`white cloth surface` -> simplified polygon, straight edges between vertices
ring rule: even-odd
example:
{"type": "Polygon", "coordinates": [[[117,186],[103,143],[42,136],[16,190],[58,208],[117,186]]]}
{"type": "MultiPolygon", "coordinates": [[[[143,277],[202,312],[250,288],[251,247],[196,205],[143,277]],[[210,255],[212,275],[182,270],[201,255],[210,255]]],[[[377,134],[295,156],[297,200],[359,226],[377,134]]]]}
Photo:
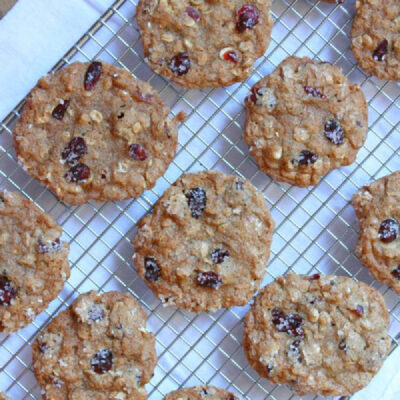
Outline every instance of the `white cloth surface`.
{"type": "MultiPolygon", "coordinates": [[[[0,91],[1,95],[0,106],[0,117],[1,121],[13,109],[35,84],[39,78],[43,75],[58,61],[111,4],[114,0],[20,0],[0,22],[0,91]]],[[[397,349],[386,362],[383,368],[369,386],[354,396],[353,400],[400,400],[400,349],[397,349]]]]}

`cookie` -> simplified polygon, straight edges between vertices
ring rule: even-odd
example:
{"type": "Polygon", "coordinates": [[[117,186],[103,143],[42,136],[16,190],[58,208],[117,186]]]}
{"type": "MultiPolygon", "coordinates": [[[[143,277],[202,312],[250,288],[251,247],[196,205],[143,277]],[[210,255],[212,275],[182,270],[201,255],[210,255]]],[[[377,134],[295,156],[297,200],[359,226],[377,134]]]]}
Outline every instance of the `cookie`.
{"type": "Polygon", "coordinates": [[[11,332],[17,331],[32,322],[37,315],[46,309],[49,303],[56,297],[63,287],[70,274],[68,259],[69,245],[61,241],[62,229],[51,216],[43,212],[18,192],[0,191],[0,224],[2,228],[0,239],[0,331],[11,332]]]}
{"type": "Polygon", "coordinates": [[[364,283],[355,281],[346,277],[290,274],[278,279],[261,290],[245,319],[243,346],[249,362],[260,375],[275,383],[288,383],[298,394],[347,395],[355,392],[366,386],[381,367],[390,349],[390,340],[387,331],[389,323],[389,315],[383,298],[380,293],[364,283]]]}
{"type": "Polygon", "coordinates": [[[182,307],[192,311],[214,311],[218,309],[247,304],[260,285],[268,261],[274,224],[263,196],[250,182],[233,175],[228,175],[215,171],[208,171],[192,174],[185,174],[170,187],[156,204],[152,213],[141,220],[138,225],[138,231],[133,243],[135,247],[134,263],[140,276],[166,305],[182,307]]]}
{"type": "Polygon", "coordinates": [[[356,252],[361,261],[378,281],[385,283],[398,293],[400,293],[400,235],[399,231],[400,217],[400,172],[397,172],[384,177],[360,189],[353,197],[353,204],[360,228],[360,232],[356,248],[356,252]]]}
{"type": "Polygon", "coordinates": [[[339,67],[305,58],[289,57],[278,66],[275,71],[255,84],[246,100],[246,120],[244,136],[254,158],[262,171],[276,180],[299,186],[316,185],[324,175],[333,169],[353,163],[360,148],[365,142],[368,130],[368,110],[365,98],[359,86],[348,81],[339,67]]]}
{"type": "Polygon", "coordinates": [[[168,118],[169,109],[153,89],[147,84],[135,78],[128,72],[102,62],[97,61],[90,63],[74,63],[55,73],[42,78],[29,95],[21,117],[14,131],[14,142],[19,161],[29,174],[52,190],[59,199],[71,204],[81,204],[91,200],[103,201],[136,198],[145,190],[152,188],[159,177],[163,174],[175,155],[177,146],[177,123],[184,116],[180,114],[172,120],[168,118]]]}
{"type": "Polygon", "coordinates": [[[146,314],[140,305],[128,293],[110,292],[101,295],[93,291],[82,295],[67,309],[61,312],[39,335],[33,345],[33,366],[35,375],[42,390],[43,399],[54,400],[62,399],[97,400],[145,400],[147,395],[144,386],[151,378],[157,361],[154,335],[146,329],[146,314]]]}
{"type": "Polygon", "coordinates": [[[227,86],[245,80],[252,72],[255,61],[264,54],[269,44],[273,20],[269,14],[270,8],[270,0],[183,0],[179,1],[165,0],[140,0],[137,9],[137,21],[140,28],[145,57],[150,67],[156,72],[187,88],[198,88],[227,86]]]}
{"type": "Polygon", "coordinates": [[[165,396],[163,400],[238,400],[238,397],[231,393],[227,391],[213,386],[207,385],[203,385],[184,389],[180,389],[172,392],[165,396]]]}
{"type": "Polygon", "coordinates": [[[9,397],[2,393],[0,393],[0,400],[10,400],[9,397]]]}
{"type": "Polygon", "coordinates": [[[352,48],[355,57],[363,70],[382,79],[391,80],[400,80],[400,2],[397,0],[357,0],[355,4],[356,10],[356,14],[354,18],[351,32],[352,48]]]}

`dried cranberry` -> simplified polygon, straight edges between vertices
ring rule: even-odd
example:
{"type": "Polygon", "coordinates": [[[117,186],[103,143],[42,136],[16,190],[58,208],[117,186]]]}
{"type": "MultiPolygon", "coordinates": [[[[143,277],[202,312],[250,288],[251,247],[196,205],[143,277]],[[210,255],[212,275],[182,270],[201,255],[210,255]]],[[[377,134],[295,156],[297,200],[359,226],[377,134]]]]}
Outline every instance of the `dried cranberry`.
{"type": "Polygon", "coordinates": [[[359,305],[357,305],[356,309],[352,309],[351,311],[356,315],[359,317],[362,317],[364,314],[364,310],[363,306],[359,305]]]}
{"type": "Polygon", "coordinates": [[[97,83],[100,78],[102,71],[102,63],[97,61],[95,61],[90,64],[85,74],[84,81],[84,86],[85,90],[89,91],[93,89],[96,85],[97,83]]]}
{"type": "Polygon", "coordinates": [[[212,252],[211,257],[212,261],[217,264],[224,262],[225,258],[229,257],[229,255],[230,255],[228,250],[221,249],[217,249],[212,252]]]}
{"type": "Polygon", "coordinates": [[[52,112],[52,116],[56,119],[60,121],[62,120],[67,109],[70,103],[70,100],[64,100],[58,104],[53,110],[52,112]]]}
{"type": "Polygon", "coordinates": [[[245,30],[254,28],[258,24],[259,20],[259,14],[257,9],[253,5],[249,4],[246,4],[240,8],[237,12],[237,16],[236,27],[239,32],[244,32],[245,30]]]}
{"type": "Polygon", "coordinates": [[[227,50],[223,55],[224,60],[233,62],[234,64],[238,63],[238,57],[235,51],[231,50],[227,50]]]}
{"type": "Polygon", "coordinates": [[[302,150],[299,155],[298,160],[297,160],[299,165],[303,166],[307,166],[313,164],[317,161],[318,157],[318,155],[308,150],[302,150]]]}
{"type": "Polygon", "coordinates": [[[391,218],[384,220],[381,224],[378,232],[378,236],[381,241],[387,243],[394,241],[397,237],[399,233],[399,228],[398,224],[396,220],[392,218],[391,218]]]}
{"type": "Polygon", "coordinates": [[[259,92],[259,88],[253,87],[252,86],[251,93],[249,96],[249,99],[255,104],[257,104],[257,99],[261,94],[259,92]]]}
{"type": "Polygon", "coordinates": [[[343,143],[344,139],[344,131],[340,124],[337,121],[333,120],[328,120],[325,124],[324,129],[325,135],[329,141],[330,140],[333,144],[339,145],[343,143]]]}
{"type": "Polygon", "coordinates": [[[95,322],[103,319],[105,315],[104,312],[103,308],[97,303],[93,303],[93,305],[92,306],[88,312],[88,319],[93,322],[95,322]]]}
{"type": "Polygon", "coordinates": [[[197,282],[200,286],[205,287],[216,289],[218,289],[221,284],[222,284],[222,280],[221,276],[216,273],[212,271],[208,271],[206,272],[202,272],[198,273],[197,278],[197,282]]]}
{"type": "Polygon", "coordinates": [[[74,137],[69,143],[62,151],[61,156],[63,160],[70,165],[75,165],[81,157],[83,157],[87,152],[87,146],[84,138],[80,137],[74,137]]]}
{"type": "Polygon", "coordinates": [[[11,304],[16,295],[16,290],[9,279],[6,276],[2,275],[4,276],[0,276],[0,305],[3,306],[7,306],[11,304]]]}
{"type": "Polygon", "coordinates": [[[373,59],[380,62],[385,60],[385,58],[388,52],[388,41],[389,40],[385,39],[379,43],[373,54],[373,59]]]}
{"type": "Polygon", "coordinates": [[[207,198],[206,197],[206,193],[203,188],[199,187],[193,187],[186,193],[186,197],[188,202],[188,206],[191,212],[192,217],[197,219],[201,216],[202,216],[206,207],[207,198]]]}
{"type": "Polygon", "coordinates": [[[56,251],[60,251],[61,249],[61,243],[59,238],[57,238],[53,241],[47,241],[47,243],[43,242],[43,241],[40,237],[38,240],[38,250],[40,254],[45,254],[50,253],[56,251]]]}
{"type": "Polygon", "coordinates": [[[100,349],[94,356],[91,361],[91,369],[98,374],[103,374],[107,372],[112,368],[113,362],[113,355],[110,349],[100,349]]]}
{"type": "Polygon", "coordinates": [[[320,274],[318,273],[311,275],[309,278],[310,281],[317,280],[321,279],[320,278],[320,274]]]}
{"type": "Polygon", "coordinates": [[[280,332],[285,332],[291,336],[300,337],[304,337],[304,333],[302,325],[303,320],[301,316],[297,314],[290,314],[287,316],[280,310],[276,309],[272,309],[272,321],[276,328],[280,332]]]}
{"type": "Polygon", "coordinates": [[[147,256],[146,255],[144,264],[145,268],[145,279],[151,282],[154,282],[159,280],[161,276],[161,270],[155,258],[147,256]]]}
{"type": "Polygon", "coordinates": [[[321,99],[326,99],[326,96],[321,92],[317,89],[306,85],[305,87],[304,85],[304,91],[308,94],[312,95],[313,97],[317,97],[321,99]]]}
{"type": "Polygon", "coordinates": [[[185,52],[181,52],[174,56],[171,60],[169,64],[170,69],[175,75],[180,76],[187,74],[191,66],[191,62],[189,57],[187,53],[185,52]]]}
{"type": "Polygon", "coordinates": [[[186,7],[186,12],[193,20],[198,21],[200,19],[200,15],[198,11],[194,8],[190,6],[186,7]]]}
{"type": "Polygon", "coordinates": [[[67,182],[71,182],[80,183],[85,181],[89,178],[90,174],[90,170],[88,166],[83,163],[79,163],[72,167],[71,167],[69,171],[65,174],[65,178],[67,182]]]}
{"type": "Polygon", "coordinates": [[[400,264],[396,269],[392,270],[391,274],[397,279],[400,280],[400,264]]]}
{"type": "Polygon", "coordinates": [[[340,350],[346,351],[347,349],[347,345],[344,339],[342,339],[339,343],[338,347],[339,347],[340,350]]]}
{"type": "Polygon", "coordinates": [[[144,148],[139,144],[131,144],[129,147],[129,151],[130,157],[137,161],[142,161],[146,160],[147,156],[147,154],[144,148]]]}
{"type": "Polygon", "coordinates": [[[48,348],[48,346],[46,342],[40,342],[39,345],[39,351],[40,353],[44,353],[48,348]]]}

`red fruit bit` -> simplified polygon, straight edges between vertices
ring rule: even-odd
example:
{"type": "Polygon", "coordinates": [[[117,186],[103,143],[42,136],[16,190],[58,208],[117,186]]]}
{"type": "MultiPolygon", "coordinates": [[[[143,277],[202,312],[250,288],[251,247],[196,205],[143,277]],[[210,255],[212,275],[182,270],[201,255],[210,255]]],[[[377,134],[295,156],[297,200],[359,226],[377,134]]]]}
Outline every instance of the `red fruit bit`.
{"type": "Polygon", "coordinates": [[[161,270],[155,258],[148,256],[147,256],[144,263],[145,269],[145,279],[151,282],[154,282],[159,280],[161,276],[161,270]]]}
{"type": "Polygon", "coordinates": [[[233,63],[237,64],[239,59],[235,51],[231,50],[229,50],[225,52],[223,56],[224,60],[233,62],[233,63]]]}
{"type": "Polygon", "coordinates": [[[147,156],[147,154],[144,148],[139,144],[133,144],[129,146],[129,153],[131,158],[137,161],[142,161],[146,160],[147,156]]]}
{"type": "Polygon", "coordinates": [[[357,305],[356,309],[351,310],[353,313],[359,317],[362,317],[364,314],[364,309],[361,305],[357,305]]]}
{"type": "Polygon", "coordinates": [[[89,91],[93,89],[96,85],[97,83],[100,78],[102,71],[102,63],[97,61],[95,61],[90,64],[85,74],[84,81],[84,86],[85,90],[89,91]]]}
{"type": "Polygon", "coordinates": [[[113,355],[110,349],[102,349],[97,352],[93,358],[92,357],[91,364],[92,370],[98,374],[103,374],[107,372],[112,368],[113,362],[113,355]]]}
{"type": "Polygon", "coordinates": [[[290,314],[286,316],[284,312],[278,309],[274,309],[271,311],[272,315],[272,322],[276,328],[280,332],[285,332],[291,336],[300,337],[304,337],[304,331],[302,325],[303,320],[301,316],[297,314],[290,314]]]}
{"type": "Polygon", "coordinates": [[[81,157],[83,157],[87,152],[87,146],[84,138],[80,137],[74,137],[69,143],[62,151],[61,156],[63,160],[70,165],[75,165],[81,157]]]}
{"type": "Polygon", "coordinates": [[[61,243],[59,238],[57,238],[53,241],[48,241],[46,244],[40,237],[38,240],[38,250],[40,254],[45,254],[61,250],[61,243]]]}
{"type": "Polygon", "coordinates": [[[388,52],[388,40],[385,39],[379,43],[373,54],[373,58],[374,60],[379,62],[384,61],[386,56],[388,52]]]}
{"type": "Polygon", "coordinates": [[[319,280],[320,279],[320,275],[321,274],[318,273],[314,274],[309,277],[309,281],[319,280]]]}
{"type": "Polygon", "coordinates": [[[169,64],[170,69],[175,75],[180,76],[184,75],[188,73],[191,66],[191,62],[189,57],[187,53],[185,52],[181,52],[174,56],[171,60],[169,64]]]}
{"type": "Polygon", "coordinates": [[[70,168],[70,169],[65,175],[65,179],[69,182],[81,183],[85,181],[89,178],[90,174],[90,170],[88,166],[83,163],[79,163],[74,166],[70,168]]]}
{"type": "Polygon", "coordinates": [[[315,163],[317,161],[318,157],[318,155],[308,150],[302,150],[300,153],[297,161],[300,166],[308,166],[315,163]]]}
{"type": "Polygon", "coordinates": [[[398,224],[396,220],[392,218],[391,218],[384,220],[381,224],[378,232],[378,236],[381,241],[385,243],[389,243],[395,240],[398,236],[399,232],[399,228],[398,224]]]}
{"type": "Polygon", "coordinates": [[[62,100],[54,109],[52,112],[52,116],[56,119],[60,121],[64,118],[64,115],[70,103],[70,100],[62,100]]]}
{"type": "Polygon", "coordinates": [[[196,21],[200,20],[200,15],[198,11],[194,8],[190,6],[189,5],[186,9],[186,13],[194,20],[196,21]]]}
{"type": "Polygon", "coordinates": [[[16,290],[13,286],[10,280],[5,276],[1,276],[0,279],[0,306],[7,306],[11,305],[12,302],[16,295],[16,290]]]}
{"type": "Polygon", "coordinates": [[[47,343],[45,342],[40,342],[39,347],[39,349],[40,353],[44,353],[48,348],[47,343]]]}
{"type": "Polygon", "coordinates": [[[342,144],[344,140],[344,131],[340,124],[335,120],[327,120],[324,127],[324,132],[327,139],[333,143],[333,144],[338,145],[342,144]]]}
{"type": "Polygon", "coordinates": [[[197,278],[197,282],[200,286],[214,289],[218,289],[222,283],[222,279],[221,276],[216,273],[212,271],[207,271],[209,272],[204,272],[198,273],[197,278]]]}
{"type": "Polygon", "coordinates": [[[259,20],[259,15],[258,11],[254,6],[250,4],[246,4],[240,8],[237,12],[237,16],[236,27],[239,32],[244,32],[245,30],[254,28],[258,24],[259,20]]]}
{"type": "Polygon", "coordinates": [[[304,91],[308,94],[314,96],[312,97],[317,97],[321,99],[326,99],[326,96],[321,92],[317,89],[309,86],[304,86],[304,91]]]}
{"type": "Polygon", "coordinates": [[[398,267],[391,272],[392,276],[399,280],[400,280],[400,264],[398,267]]]}
{"type": "Polygon", "coordinates": [[[211,258],[214,263],[218,264],[223,263],[226,258],[230,255],[228,250],[220,249],[215,249],[211,254],[211,258]]]}

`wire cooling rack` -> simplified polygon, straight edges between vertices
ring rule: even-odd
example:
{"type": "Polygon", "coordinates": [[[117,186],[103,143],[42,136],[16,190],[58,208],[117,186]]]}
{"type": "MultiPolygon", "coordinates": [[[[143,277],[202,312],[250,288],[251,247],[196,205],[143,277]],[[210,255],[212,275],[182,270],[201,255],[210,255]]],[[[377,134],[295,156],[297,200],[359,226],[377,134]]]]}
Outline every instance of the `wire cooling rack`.
{"type": "MultiPolygon", "coordinates": [[[[400,124],[399,84],[369,77],[357,67],[350,49],[349,35],[354,6],[354,0],[340,6],[309,0],[273,0],[272,15],[275,21],[271,44],[265,56],[258,60],[254,74],[243,83],[213,90],[187,91],[153,73],[145,64],[135,17],[136,0],[118,0],[57,64],[54,70],[74,61],[100,59],[128,69],[139,78],[150,82],[176,114],[183,109],[190,116],[180,128],[178,153],[168,170],[153,189],[134,201],[99,203],[92,202],[79,207],[69,207],[58,201],[53,194],[27,175],[17,163],[11,137],[23,104],[19,104],[1,124],[0,147],[0,187],[21,191],[41,208],[55,217],[63,227],[64,237],[70,244],[71,277],[58,297],[30,326],[12,335],[0,334],[0,391],[6,391],[13,399],[40,398],[40,392],[31,369],[31,345],[37,333],[63,308],[67,306],[81,293],[94,289],[102,291],[117,290],[128,291],[138,299],[149,313],[148,327],[156,334],[159,360],[155,375],[147,387],[150,400],[161,399],[166,393],[179,387],[207,383],[230,389],[247,399],[300,400],[287,386],[276,386],[259,377],[247,363],[241,346],[243,318],[249,307],[239,307],[210,314],[195,314],[173,308],[165,308],[137,276],[131,262],[133,251],[131,240],[135,233],[136,222],[150,209],[167,187],[186,171],[216,169],[241,175],[251,180],[265,195],[277,225],[272,244],[272,251],[264,284],[289,271],[301,273],[321,272],[350,276],[371,284],[383,294],[391,314],[390,332],[394,351],[400,336],[400,315],[399,296],[385,286],[373,280],[354,254],[357,231],[355,217],[350,202],[353,192],[369,181],[400,169],[400,124]],[[298,188],[275,182],[261,172],[251,158],[242,137],[244,117],[243,101],[253,83],[273,70],[286,57],[294,54],[329,61],[341,67],[350,80],[360,84],[369,102],[370,128],[368,139],[355,164],[329,173],[318,186],[313,188],[298,188]]],[[[304,399],[319,399],[307,395],[304,399]]]]}

